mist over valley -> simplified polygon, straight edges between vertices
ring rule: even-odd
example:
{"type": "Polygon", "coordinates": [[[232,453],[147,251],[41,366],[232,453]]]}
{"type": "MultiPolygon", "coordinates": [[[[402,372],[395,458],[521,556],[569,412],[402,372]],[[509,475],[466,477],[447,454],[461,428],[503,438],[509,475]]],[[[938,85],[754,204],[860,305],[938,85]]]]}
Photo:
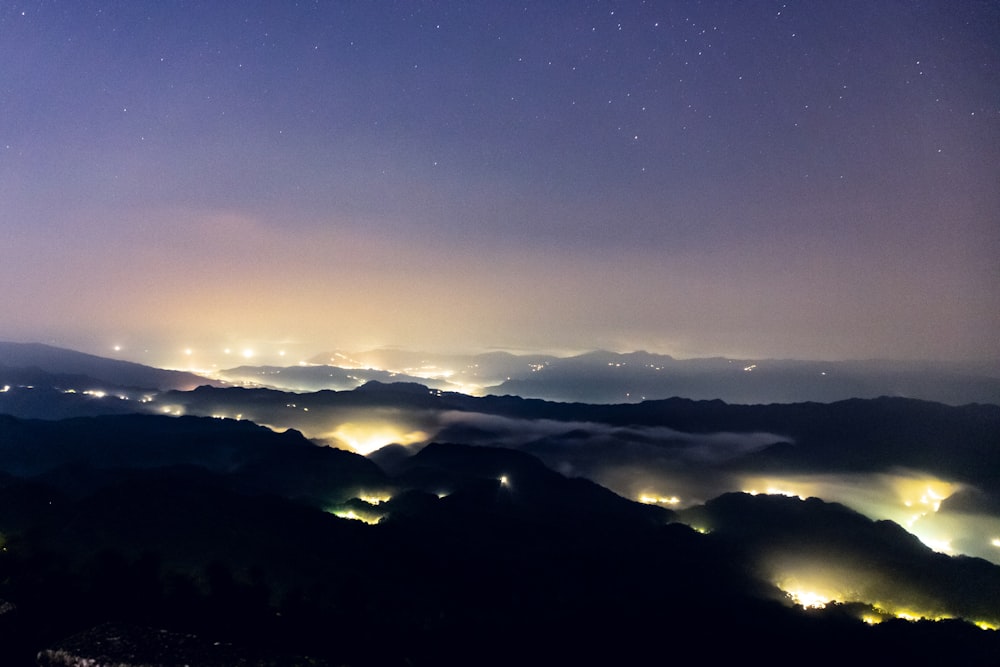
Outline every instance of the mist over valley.
{"type": "MultiPolygon", "coordinates": [[[[78,629],[139,617],[178,630],[223,637],[250,654],[310,654],[371,664],[394,663],[413,651],[422,660],[451,661],[462,642],[435,647],[432,637],[464,632],[538,633],[536,613],[561,611],[560,627],[596,623],[642,629],[654,619],[706,638],[722,613],[748,652],[764,654],[778,633],[805,624],[804,636],[869,643],[888,657],[905,653],[894,633],[931,638],[942,655],[997,656],[1000,607],[1000,406],[983,402],[954,405],[906,397],[744,404],[679,397],[621,402],[567,402],[448,390],[457,374],[424,362],[426,377],[389,369],[342,369],[331,366],[247,367],[221,372],[194,389],[189,376],[43,346],[4,344],[0,346],[0,523],[8,581],[0,593],[15,609],[0,619],[17,636],[9,655],[28,654],[78,629]],[[293,596],[307,599],[312,623],[337,623],[353,638],[330,645],[301,618],[293,627],[267,620],[268,613],[291,614],[293,596]],[[497,602],[473,580],[508,589],[490,629],[458,620],[497,602]],[[143,580],[144,598],[129,597],[124,579],[91,578],[111,558],[143,580]],[[387,623],[405,639],[372,653],[371,628],[387,623]],[[41,592],[66,613],[42,624],[31,597],[41,592]],[[225,626],[190,605],[226,607],[241,622],[225,626]],[[236,613],[237,595],[255,586],[256,603],[236,613]],[[443,614],[423,640],[409,633],[443,614]],[[618,580],[607,567],[627,567],[632,584],[618,580]],[[367,582],[365,591],[346,592],[347,578],[367,582]],[[569,589],[565,567],[582,568],[569,589]],[[769,628],[747,622],[745,615],[768,619],[769,628]],[[271,633],[263,645],[254,628],[271,633]]],[[[490,373],[539,372],[540,358],[495,357],[490,373]]],[[[637,356],[599,354],[600,370],[614,374],[637,356]]],[[[649,649],[641,642],[632,647],[600,645],[609,657],[649,649]]],[[[967,391],[980,391],[990,376],[971,376],[967,391]]],[[[869,386],[894,381],[869,370],[869,386]]]]}

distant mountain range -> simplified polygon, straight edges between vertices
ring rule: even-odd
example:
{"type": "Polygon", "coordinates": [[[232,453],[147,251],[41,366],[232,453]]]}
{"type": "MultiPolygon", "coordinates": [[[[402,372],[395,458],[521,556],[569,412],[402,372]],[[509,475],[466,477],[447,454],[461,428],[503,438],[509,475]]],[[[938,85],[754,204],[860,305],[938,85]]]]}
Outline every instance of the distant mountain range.
{"type": "Polygon", "coordinates": [[[1000,403],[1000,362],[816,361],[803,360],[706,358],[677,360],[670,356],[644,352],[622,353],[599,351],[568,357],[545,355],[518,355],[502,352],[473,355],[440,355],[391,350],[377,350],[364,353],[324,353],[309,360],[321,366],[316,370],[243,367],[218,374],[220,378],[295,391],[313,391],[324,388],[345,390],[369,381],[418,381],[434,388],[480,394],[506,394],[557,401],[600,403],[622,403],[678,396],[695,399],[720,399],[732,403],[754,404],[810,401],[829,402],[851,398],[907,397],[958,405],[968,403],[1000,403]]]}
{"type": "Polygon", "coordinates": [[[37,378],[37,382],[82,389],[157,390],[175,389],[188,390],[204,384],[220,385],[224,384],[191,373],[160,369],[126,361],[107,358],[43,344],[0,342],[0,370],[3,376],[13,378],[16,384],[33,383],[32,374],[37,378]]]}
{"type": "Polygon", "coordinates": [[[186,372],[165,370],[44,345],[0,342],[0,369],[17,384],[49,384],[107,390],[139,389],[188,390],[202,385],[260,387],[297,392],[352,389],[368,382],[417,382],[433,389],[481,395],[510,395],[564,402],[629,403],[674,397],[755,404],[815,401],[830,402],[851,398],[906,397],[957,405],[972,403],[1000,404],[1000,362],[957,362],[760,360],[712,358],[678,360],[670,356],[643,352],[621,353],[598,351],[564,358],[550,355],[516,355],[505,352],[464,355],[432,354],[391,349],[354,353],[332,352],[316,355],[304,364],[289,366],[241,366],[214,372],[212,379],[186,372]],[[31,380],[32,372],[81,376],[31,380]]]}

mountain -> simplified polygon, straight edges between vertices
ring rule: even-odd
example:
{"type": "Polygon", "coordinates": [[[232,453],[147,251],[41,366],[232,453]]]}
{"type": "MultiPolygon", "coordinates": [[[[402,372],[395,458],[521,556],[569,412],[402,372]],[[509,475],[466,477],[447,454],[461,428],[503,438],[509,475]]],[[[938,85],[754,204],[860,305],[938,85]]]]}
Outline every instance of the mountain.
{"type": "MultiPolygon", "coordinates": [[[[847,660],[863,647],[866,657],[882,661],[932,659],[975,665],[1000,655],[1000,635],[961,622],[863,624],[860,613],[879,613],[869,606],[832,605],[808,613],[788,600],[756,558],[776,535],[796,546],[864,545],[888,564],[901,555],[915,563],[890,570],[908,584],[938,558],[904,534],[825,504],[724,497],[705,506],[715,530],[707,536],[674,522],[675,513],[626,501],[589,482],[565,478],[520,452],[459,445],[428,445],[385,481],[394,489],[386,518],[376,525],[341,519],[299,496],[294,486],[261,490],[241,474],[245,467],[260,462],[259,476],[268,469],[266,452],[288,452],[299,480],[310,477],[317,460],[297,456],[297,450],[323,451],[293,433],[275,434],[241,421],[139,416],[44,422],[6,419],[4,441],[11,442],[0,469],[0,529],[2,536],[0,596],[14,610],[0,617],[0,656],[6,665],[28,665],[40,651],[53,658],[68,650],[84,660],[109,647],[86,636],[106,637],[106,625],[126,623],[159,630],[156,643],[141,639],[148,630],[124,629],[114,637],[139,638],[139,654],[163,641],[201,647],[233,644],[233,653],[262,665],[259,656],[298,654],[302,664],[404,665],[511,664],[576,663],[634,663],[664,650],[664,633],[696,648],[706,662],[774,659],[775,645],[795,655],[820,645],[830,659],[847,660]],[[451,487],[443,498],[422,490],[440,483],[451,487]],[[823,541],[822,527],[836,524],[835,542],[823,541]]],[[[993,609],[992,589],[1000,568],[980,561],[967,571],[962,562],[941,556],[919,584],[934,592],[948,580],[978,583],[949,593],[948,605],[964,599],[970,614],[993,609]]],[[[371,472],[343,451],[334,467],[357,482],[371,472]]]]}
{"type": "Polygon", "coordinates": [[[822,502],[819,498],[798,499],[775,495],[751,495],[738,493],[722,495],[701,506],[682,511],[679,518],[710,532],[717,539],[726,540],[756,566],[757,574],[798,596],[807,592],[844,603],[860,602],[879,607],[881,613],[946,618],[962,617],[976,619],[995,627],[1000,624],[1000,567],[979,559],[935,553],[893,521],[873,521],[841,505],[822,502]]]}
{"type": "Polygon", "coordinates": [[[474,354],[444,354],[388,348],[359,352],[332,352],[319,354],[310,359],[310,363],[327,364],[349,368],[371,368],[406,374],[423,379],[442,377],[457,382],[480,386],[495,383],[509,377],[519,377],[558,359],[558,357],[544,354],[514,354],[502,351],[474,354]]]}
{"type": "Polygon", "coordinates": [[[252,387],[265,387],[298,392],[305,392],[325,390],[346,390],[353,389],[370,381],[378,381],[386,383],[399,382],[421,382],[431,388],[456,391],[458,387],[449,382],[432,378],[423,378],[387,371],[371,369],[346,369],[334,366],[317,365],[280,367],[276,366],[242,366],[217,372],[215,375],[228,383],[252,387]]]}
{"type": "MultiPolygon", "coordinates": [[[[62,388],[89,389],[128,389],[162,390],[169,389],[188,390],[204,384],[220,384],[190,373],[160,369],[126,361],[109,359],[66,349],[35,343],[0,342],[0,382],[4,373],[3,366],[10,367],[7,372],[24,373],[23,369],[36,369],[52,374],[87,376],[79,381],[93,382],[95,386],[82,385],[62,388]]],[[[12,381],[5,384],[20,384],[12,381]]],[[[58,382],[66,382],[65,378],[58,382]]]]}
{"type": "MultiPolygon", "coordinates": [[[[302,656],[291,664],[414,665],[635,662],[693,647],[704,662],[767,661],[789,664],[820,645],[830,661],[865,659],[891,663],[996,664],[1000,658],[1000,631],[979,629],[1000,626],[1000,568],[992,538],[999,535],[1000,405],[952,405],[900,397],[757,405],[674,398],[612,404],[557,402],[511,396],[476,397],[417,384],[370,382],[349,391],[288,392],[261,388],[215,387],[147,392],[138,400],[63,386],[91,375],[21,367],[18,383],[0,392],[0,410],[35,411],[45,420],[0,413],[0,664],[28,665],[73,651],[74,660],[96,660],[106,629],[138,624],[114,636],[141,638],[163,630],[162,639],[205,647],[232,644],[249,664],[285,664],[263,656],[302,656]],[[319,444],[321,440],[367,452],[369,457],[319,444]],[[57,419],[86,410],[109,414],[57,419]]],[[[657,364],[654,355],[593,353],[584,364],[657,364]]]]}
{"type": "Polygon", "coordinates": [[[588,480],[580,478],[567,478],[549,469],[533,456],[508,449],[437,443],[432,443],[399,465],[396,480],[399,485],[444,495],[442,506],[456,508],[463,512],[477,512],[485,508],[520,520],[554,525],[564,528],[572,526],[594,530],[610,531],[624,527],[664,525],[673,519],[671,510],[627,500],[588,480]]]}
{"type": "Polygon", "coordinates": [[[316,366],[278,367],[242,367],[221,372],[220,377],[231,381],[295,391],[340,390],[353,388],[367,380],[417,382],[443,391],[456,390],[475,395],[504,394],[566,402],[620,403],[680,397],[745,404],[816,401],[830,402],[852,398],[906,397],[958,405],[969,403],[1000,403],[1000,362],[926,362],[880,360],[850,361],[709,358],[677,359],[667,355],[644,352],[619,353],[600,350],[567,357],[537,354],[517,355],[506,352],[462,355],[414,352],[384,348],[360,353],[333,352],[317,355],[309,361],[316,366]]]}
{"type": "Polygon", "coordinates": [[[698,401],[677,398],[618,405],[560,403],[509,396],[470,397],[465,394],[441,392],[413,383],[386,384],[371,382],[352,391],[291,394],[274,390],[202,387],[190,392],[167,392],[145,407],[155,411],[166,409],[188,414],[237,416],[281,429],[294,428],[319,439],[340,423],[393,424],[397,434],[422,431],[424,443],[431,440],[529,449],[559,470],[560,461],[585,471],[600,463],[641,463],[644,455],[702,457],[705,468],[717,467],[726,460],[763,470],[840,472],[881,471],[900,466],[932,472],[990,488],[999,488],[1000,453],[995,445],[1000,437],[1000,405],[953,406],[905,398],[854,399],[829,403],[731,405],[721,401],[698,401]]]}
{"type": "Polygon", "coordinates": [[[491,393],[508,394],[552,400],[600,403],[636,402],[677,396],[695,399],[720,399],[727,402],[747,404],[808,401],[829,402],[851,398],[874,398],[882,395],[916,398],[955,405],[975,402],[1000,404],[1000,371],[995,364],[982,364],[887,361],[836,361],[760,360],[715,358],[676,360],[669,356],[640,352],[625,354],[596,352],[579,356],[553,360],[529,374],[518,375],[485,390],[491,393]]]}
{"type": "Polygon", "coordinates": [[[316,504],[336,502],[357,494],[360,488],[386,486],[386,477],[374,464],[353,453],[315,445],[293,430],[279,434],[248,421],[223,420],[200,417],[174,417],[134,414],[69,419],[56,421],[26,420],[0,415],[0,471],[21,477],[41,478],[61,470],[71,470],[77,478],[85,472],[92,476],[101,470],[148,470],[191,466],[228,476],[236,487],[294,498],[307,498],[316,504]]]}

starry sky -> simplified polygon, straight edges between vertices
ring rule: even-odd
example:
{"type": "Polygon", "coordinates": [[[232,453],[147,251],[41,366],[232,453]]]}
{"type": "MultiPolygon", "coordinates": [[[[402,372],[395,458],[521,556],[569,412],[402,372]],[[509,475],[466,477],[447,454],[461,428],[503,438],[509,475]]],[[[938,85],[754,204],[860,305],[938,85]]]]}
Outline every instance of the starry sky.
{"type": "Polygon", "coordinates": [[[0,17],[0,338],[130,354],[239,346],[306,353],[393,345],[435,351],[641,349],[688,357],[975,359],[1000,357],[1000,5],[989,1],[633,2],[87,2],[4,2],[0,17]]]}

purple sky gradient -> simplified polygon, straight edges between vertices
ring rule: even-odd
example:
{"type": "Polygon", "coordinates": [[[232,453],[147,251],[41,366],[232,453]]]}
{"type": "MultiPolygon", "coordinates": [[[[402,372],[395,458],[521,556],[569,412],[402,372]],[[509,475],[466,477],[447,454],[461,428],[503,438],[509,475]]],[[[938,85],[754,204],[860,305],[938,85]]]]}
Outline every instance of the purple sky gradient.
{"type": "Polygon", "coordinates": [[[995,2],[849,2],[550,2],[521,5],[479,2],[12,2],[0,9],[0,338],[49,342],[100,353],[117,344],[132,350],[220,349],[232,345],[312,351],[392,345],[439,350],[526,349],[558,351],[647,349],[682,356],[969,359],[1000,357],[1000,8],[995,2]]]}

